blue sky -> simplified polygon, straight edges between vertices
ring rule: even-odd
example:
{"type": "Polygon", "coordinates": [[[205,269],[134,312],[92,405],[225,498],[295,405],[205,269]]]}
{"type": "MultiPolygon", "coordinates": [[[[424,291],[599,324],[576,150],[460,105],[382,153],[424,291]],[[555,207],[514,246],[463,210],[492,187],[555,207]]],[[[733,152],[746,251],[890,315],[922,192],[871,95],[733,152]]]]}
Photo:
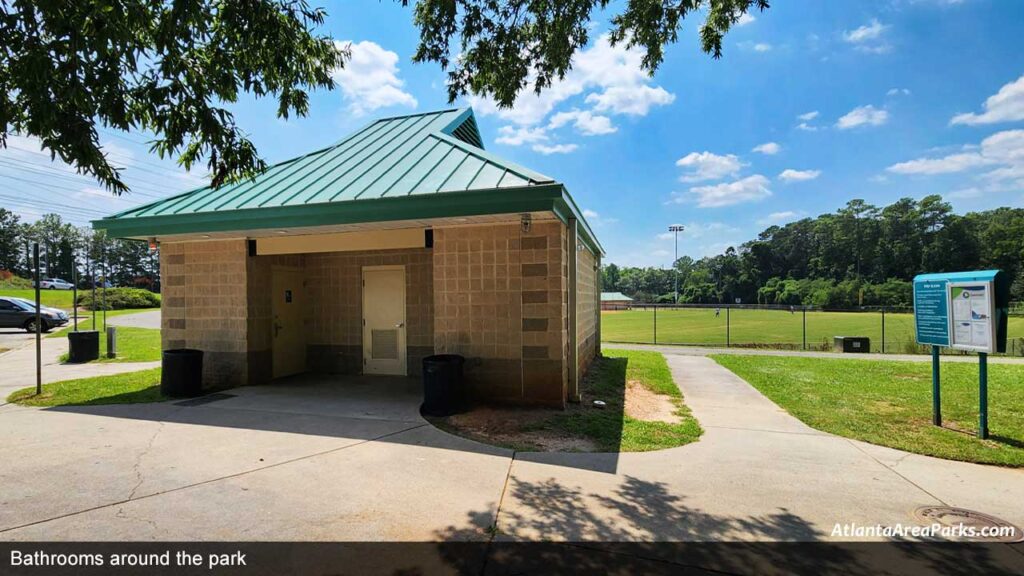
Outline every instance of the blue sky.
{"type": "MultiPolygon", "coordinates": [[[[904,196],[944,195],[959,212],[1024,204],[1024,4],[1016,0],[902,0],[834,2],[777,0],[767,13],[755,13],[726,37],[724,58],[716,61],[699,51],[696,18],[688,21],[654,78],[638,71],[639,54],[608,46],[602,35],[614,5],[594,24],[594,43],[578,56],[575,70],[540,98],[525,94],[512,110],[498,110],[487,100],[472,98],[457,104],[473,104],[488,149],[564,182],[583,208],[608,252],[607,263],[668,266],[673,258],[669,224],[686,224],[679,252],[700,258],[754,237],[765,226],[836,210],[854,197],[882,206],[904,196]]],[[[330,15],[324,33],[353,46],[353,62],[336,76],[340,89],[312,95],[310,117],[285,121],[275,119],[273,102],[247,100],[234,107],[237,118],[269,162],[285,159],[330,143],[377,117],[447,107],[443,72],[435,65],[410,63],[418,38],[410,10],[392,2],[323,2],[330,15]]],[[[0,151],[0,201],[31,219],[49,208],[80,222],[201,183],[202,173],[184,174],[171,163],[147,156],[143,134],[104,135],[105,143],[139,193],[118,200],[38,153],[30,140],[13,138],[11,150],[0,151]]]]}

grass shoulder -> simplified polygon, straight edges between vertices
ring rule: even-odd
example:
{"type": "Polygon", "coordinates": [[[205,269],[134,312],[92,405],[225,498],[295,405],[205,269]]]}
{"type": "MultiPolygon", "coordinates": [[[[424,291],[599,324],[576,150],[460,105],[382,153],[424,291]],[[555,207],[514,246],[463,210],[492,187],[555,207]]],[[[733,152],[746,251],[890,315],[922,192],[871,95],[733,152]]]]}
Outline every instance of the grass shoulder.
{"type": "Polygon", "coordinates": [[[522,451],[633,452],[657,450],[684,445],[696,441],[703,431],[684,403],[682,395],[672,378],[664,357],[657,352],[614,350],[604,350],[604,356],[595,359],[582,384],[582,401],[563,410],[536,408],[502,408],[478,407],[466,413],[443,418],[431,418],[431,422],[443,430],[481,442],[522,451]],[[594,407],[594,400],[604,401],[605,408],[594,407]]]}
{"type": "Polygon", "coordinates": [[[170,399],[160,393],[161,368],[154,368],[145,370],[112,375],[69,380],[47,384],[42,387],[42,394],[36,395],[34,386],[17,390],[8,396],[7,401],[21,405],[42,407],[63,406],[75,406],[156,402],[170,399]]]}
{"type": "Polygon", "coordinates": [[[816,429],[842,436],[920,454],[955,460],[1018,467],[1024,466],[1024,365],[989,364],[989,440],[980,440],[975,435],[978,423],[978,367],[971,363],[944,363],[941,368],[943,427],[932,426],[931,366],[929,362],[738,355],[714,355],[714,360],[748,382],[795,417],[816,429]]]}
{"type": "MultiPolygon", "coordinates": [[[[105,335],[101,333],[99,337],[99,346],[100,358],[93,362],[138,362],[157,361],[161,359],[161,333],[159,329],[128,327],[117,327],[117,354],[115,358],[106,358],[107,345],[105,335]]],[[[59,361],[65,363],[68,359],[68,353],[60,355],[59,361]]],[[[67,337],[67,331],[47,337],[67,337]]]]}

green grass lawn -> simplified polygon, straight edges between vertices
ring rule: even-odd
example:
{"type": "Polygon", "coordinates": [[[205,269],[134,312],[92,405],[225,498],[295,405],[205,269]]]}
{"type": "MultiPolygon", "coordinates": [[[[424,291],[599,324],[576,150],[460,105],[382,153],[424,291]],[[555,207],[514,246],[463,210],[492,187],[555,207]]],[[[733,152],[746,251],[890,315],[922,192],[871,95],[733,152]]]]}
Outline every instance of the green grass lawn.
{"type": "Polygon", "coordinates": [[[6,401],[28,406],[70,406],[137,403],[162,401],[169,399],[161,395],[159,386],[161,372],[160,368],[114,375],[71,380],[47,384],[43,386],[41,395],[35,395],[35,387],[24,388],[9,395],[6,401]]]}
{"type": "MultiPolygon", "coordinates": [[[[42,305],[62,309],[70,314],[73,307],[72,290],[40,290],[40,301],[42,305]]],[[[0,290],[0,296],[5,296],[21,298],[34,302],[35,296],[35,289],[15,289],[5,288],[0,290]]],[[[139,309],[107,310],[107,317],[156,310],[160,308],[142,308],[139,309]]],[[[91,325],[92,312],[87,310],[79,310],[80,329],[83,325],[80,323],[84,320],[91,325]]],[[[97,324],[101,325],[102,311],[96,311],[97,324]]],[[[85,291],[79,291],[80,296],[85,291]]]]}
{"type": "Polygon", "coordinates": [[[621,452],[635,452],[656,450],[679,446],[696,441],[702,433],[700,426],[684,403],[682,394],[673,380],[665,359],[660,353],[609,349],[603,351],[604,357],[596,360],[583,383],[583,397],[578,410],[568,410],[542,422],[540,427],[569,434],[586,436],[596,443],[600,451],[621,452]],[[628,381],[636,381],[652,392],[670,397],[676,408],[675,414],[681,418],[679,423],[637,420],[624,413],[624,388],[628,381]],[[604,400],[608,406],[603,410],[595,410],[591,405],[594,400],[604,400]]]}
{"type": "MultiPolygon", "coordinates": [[[[793,347],[801,347],[803,340],[803,317],[799,310],[794,313],[784,310],[733,309],[729,311],[729,339],[732,345],[754,345],[787,344],[793,347]]],[[[709,345],[725,346],[726,342],[726,309],[722,307],[720,315],[716,319],[714,308],[687,308],[683,309],[660,309],[657,313],[657,343],[709,345]]],[[[838,312],[807,312],[807,346],[819,348],[824,345],[830,350],[833,336],[866,336],[870,338],[872,351],[881,351],[882,330],[880,313],[838,312]]],[[[654,327],[655,315],[653,310],[602,311],[601,337],[607,342],[655,343],[654,327]]],[[[914,336],[913,315],[886,313],[885,318],[886,353],[912,352],[914,336]]],[[[1009,321],[1009,338],[1024,338],[1024,317],[1011,317],[1009,321]]],[[[1017,355],[1022,353],[1020,348],[1024,343],[1018,342],[1017,355]]]]}
{"type": "Polygon", "coordinates": [[[851,360],[820,358],[730,355],[714,355],[715,361],[737,374],[798,419],[819,430],[880,445],[948,459],[1019,467],[1024,466],[1024,365],[989,364],[989,440],[980,440],[974,435],[978,425],[978,373],[976,363],[945,363],[942,367],[942,400],[943,428],[932,425],[931,365],[927,362],[851,360]]]}
{"type": "Polygon", "coordinates": [[[566,410],[519,408],[483,408],[447,418],[430,418],[431,422],[443,429],[475,440],[521,451],[579,451],[624,452],[649,451],[679,446],[696,441],[703,431],[683,402],[682,395],[672,378],[664,357],[659,353],[642,351],[604,350],[604,357],[595,360],[582,384],[582,402],[568,405],[566,410]],[[630,380],[666,398],[679,421],[673,423],[657,420],[642,420],[630,417],[625,412],[625,393],[630,380]],[[593,406],[593,400],[603,400],[607,406],[602,409],[593,406]]]}
{"type": "MultiPolygon", "coordinates": [[[[59,308],[70,312],[73,304],[72,299],[72,290],[45,290],[40,290],[40,301],[43,306],[59,308]]],[[[35,289],[0,289],[0,296],[5,296],[16,297],[26,299],[31,301],[35,300],[35,289]]]]}
{"type": "MultiPolygon", "coordinates": [[[[117,327],[117,358],[110,359],[106,358],[106,335],[102,332],[99,339],[100,357],[96,362],[135,362],[156,361],[161,359],[161,331],[157,329],[130,327],[117,327]]],[[[46,336],[50,338],[67,338],[67,331],[62,331],[46,336]]],[[[63,354],[60,358],[61,363],[67,361],[68,354],[63,354]]]]}

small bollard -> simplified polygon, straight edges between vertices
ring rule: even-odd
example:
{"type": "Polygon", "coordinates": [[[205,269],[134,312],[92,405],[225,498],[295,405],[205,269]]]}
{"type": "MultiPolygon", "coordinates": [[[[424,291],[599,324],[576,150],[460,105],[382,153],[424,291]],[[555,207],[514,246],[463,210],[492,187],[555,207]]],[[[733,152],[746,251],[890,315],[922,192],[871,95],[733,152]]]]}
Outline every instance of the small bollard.
{"type": "Polygon", "coordinates": [[[107,347],[106,358],[116,358],[116,327],[112,326],[108,326],[106,329],[106,339],[107,347]]]}

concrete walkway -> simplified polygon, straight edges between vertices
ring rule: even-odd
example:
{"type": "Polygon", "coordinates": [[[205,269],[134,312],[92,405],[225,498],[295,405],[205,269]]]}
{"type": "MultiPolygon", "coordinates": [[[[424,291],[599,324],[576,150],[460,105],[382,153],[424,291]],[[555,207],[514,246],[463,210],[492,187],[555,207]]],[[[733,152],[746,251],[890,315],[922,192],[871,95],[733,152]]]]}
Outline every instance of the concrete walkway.
{"type": "MultiPolygon", "coordinates": [[[[414,379],[297,377],[266,386],[237,388],[227,398],[191,407],[176,402],[43,409],[0,406],[0,462],[0,540],[430,541],[574,541],[597,572],[606,560],[616,562],[585,542],[748,541],[830,541],[835,524],[915,526],[914,508],[945,503],[990,513],[1024,525],[1024,472],[921,457],[828,435],[806,427],[707,357],[669,355],[670,368],[706,433],[697,444],[651,453],[611,454],[514,453],[452,436],[429,425],[418,415],[419,383],[414,379]]],[[[740,574],[780,573],[764,555],[784,551],[731,548],[699,550],[700,559],[660,557],[674,549],[650,549],[656,560],[740,574]]],[[[832,551],[825,558],[800,555],[817,573],[884,572],[895,559],[874,549],[832,551]]],[[[1002,545],[973,554],[969,564],[979,572],[1024,572],[1024,556],[1019,545],[1002,545]]],[[[963,563],[962,551],[891,548],[891,552],[931,569],[963,563]]]]}
{"type": "MultiPolygon", "coordinates": [[[[602,342],[602,348],[655,351],[667,355],[704,356],[715,354],[782,356],[868,360],[893,360],[931,362],[931,356],[924,354],[882,354],[878,353],[856,354],[848,354],[828,352],[743,348],[730,348],[672,345],[660,345],[602,342]]],[[[978,363],[977,355],[942,354],[941,362],[959,362],[978,363]]],[[[1024,364],[1024,357],[989,356],[988,363],[1013,363],[1024,364]]]]}
{"type": "Polygon", "coordinates": [[[136,327],[140,328],[157,329],[161,328],[161,310],[151,310],[149,311],[108,317],[107,324],[115,326],[136,327]]]}
{"type": "MultiPolygon", "coordinates": [[[[695,444],[658,452],[616,454],[516,453],[451,436],[429,425],[418,415],[419,383],[414,379],[297,377],[270,385],[233,389],[229,398],[191,407],[174,402],[42,409],[9,405],[0,407],[0,458],[0,540],[163,540],[508,541],[605,542],[843,540],[832,533],[836,525],[918,526],[912,512],[920,506],[947,504],[982,511],[1024,526],[1024,471],[947,461],[869,445],[813,430],[786,413],[738,377],[706,357],[669,354],[667,363],[705,433],[695,444]]],[[[992,573],[996,568],[1024,573],[1021,545],[999,545],[990,556],[972,556],[971,566],[992,573]]],[[[728,573],[764,573],[733,547],[700,563],[728,573]]],[[[915,561],[938,562],[914,550],[915,561]]],[[[958,553],[943,562],[963,562],[958,553]]]]}
{"type": "Polygon", "coordinates": [[[672,354],[667,361],[688,405],[706,432],[697,443],[656,453],[602,454],[517,454],[499,517],[500,531],[515,539],[714,540],[828,540],[836,523],[913,525],[913,511],[920,506],[944,504],[983,511],[1024,527],[1024,470],[975,465],[920,456],[842,438],[811,429],[778,407],[737,376],[705,357],[672,354]]]}
{"type": "MultiPolygon", "coordinates": [[[[157,362],[62,364],[58,361],[60,356],[68,352],[68,340],[61,336],[50,338],[41,338],[42,378],[43,383],[96,376],[110,375],[156,367],[161,364],[157,362]]],[[[32,342],[0,355],[0,405],[4,404],[8,395],[19,389],[36,384],[35,344],[32,342]]]]}

